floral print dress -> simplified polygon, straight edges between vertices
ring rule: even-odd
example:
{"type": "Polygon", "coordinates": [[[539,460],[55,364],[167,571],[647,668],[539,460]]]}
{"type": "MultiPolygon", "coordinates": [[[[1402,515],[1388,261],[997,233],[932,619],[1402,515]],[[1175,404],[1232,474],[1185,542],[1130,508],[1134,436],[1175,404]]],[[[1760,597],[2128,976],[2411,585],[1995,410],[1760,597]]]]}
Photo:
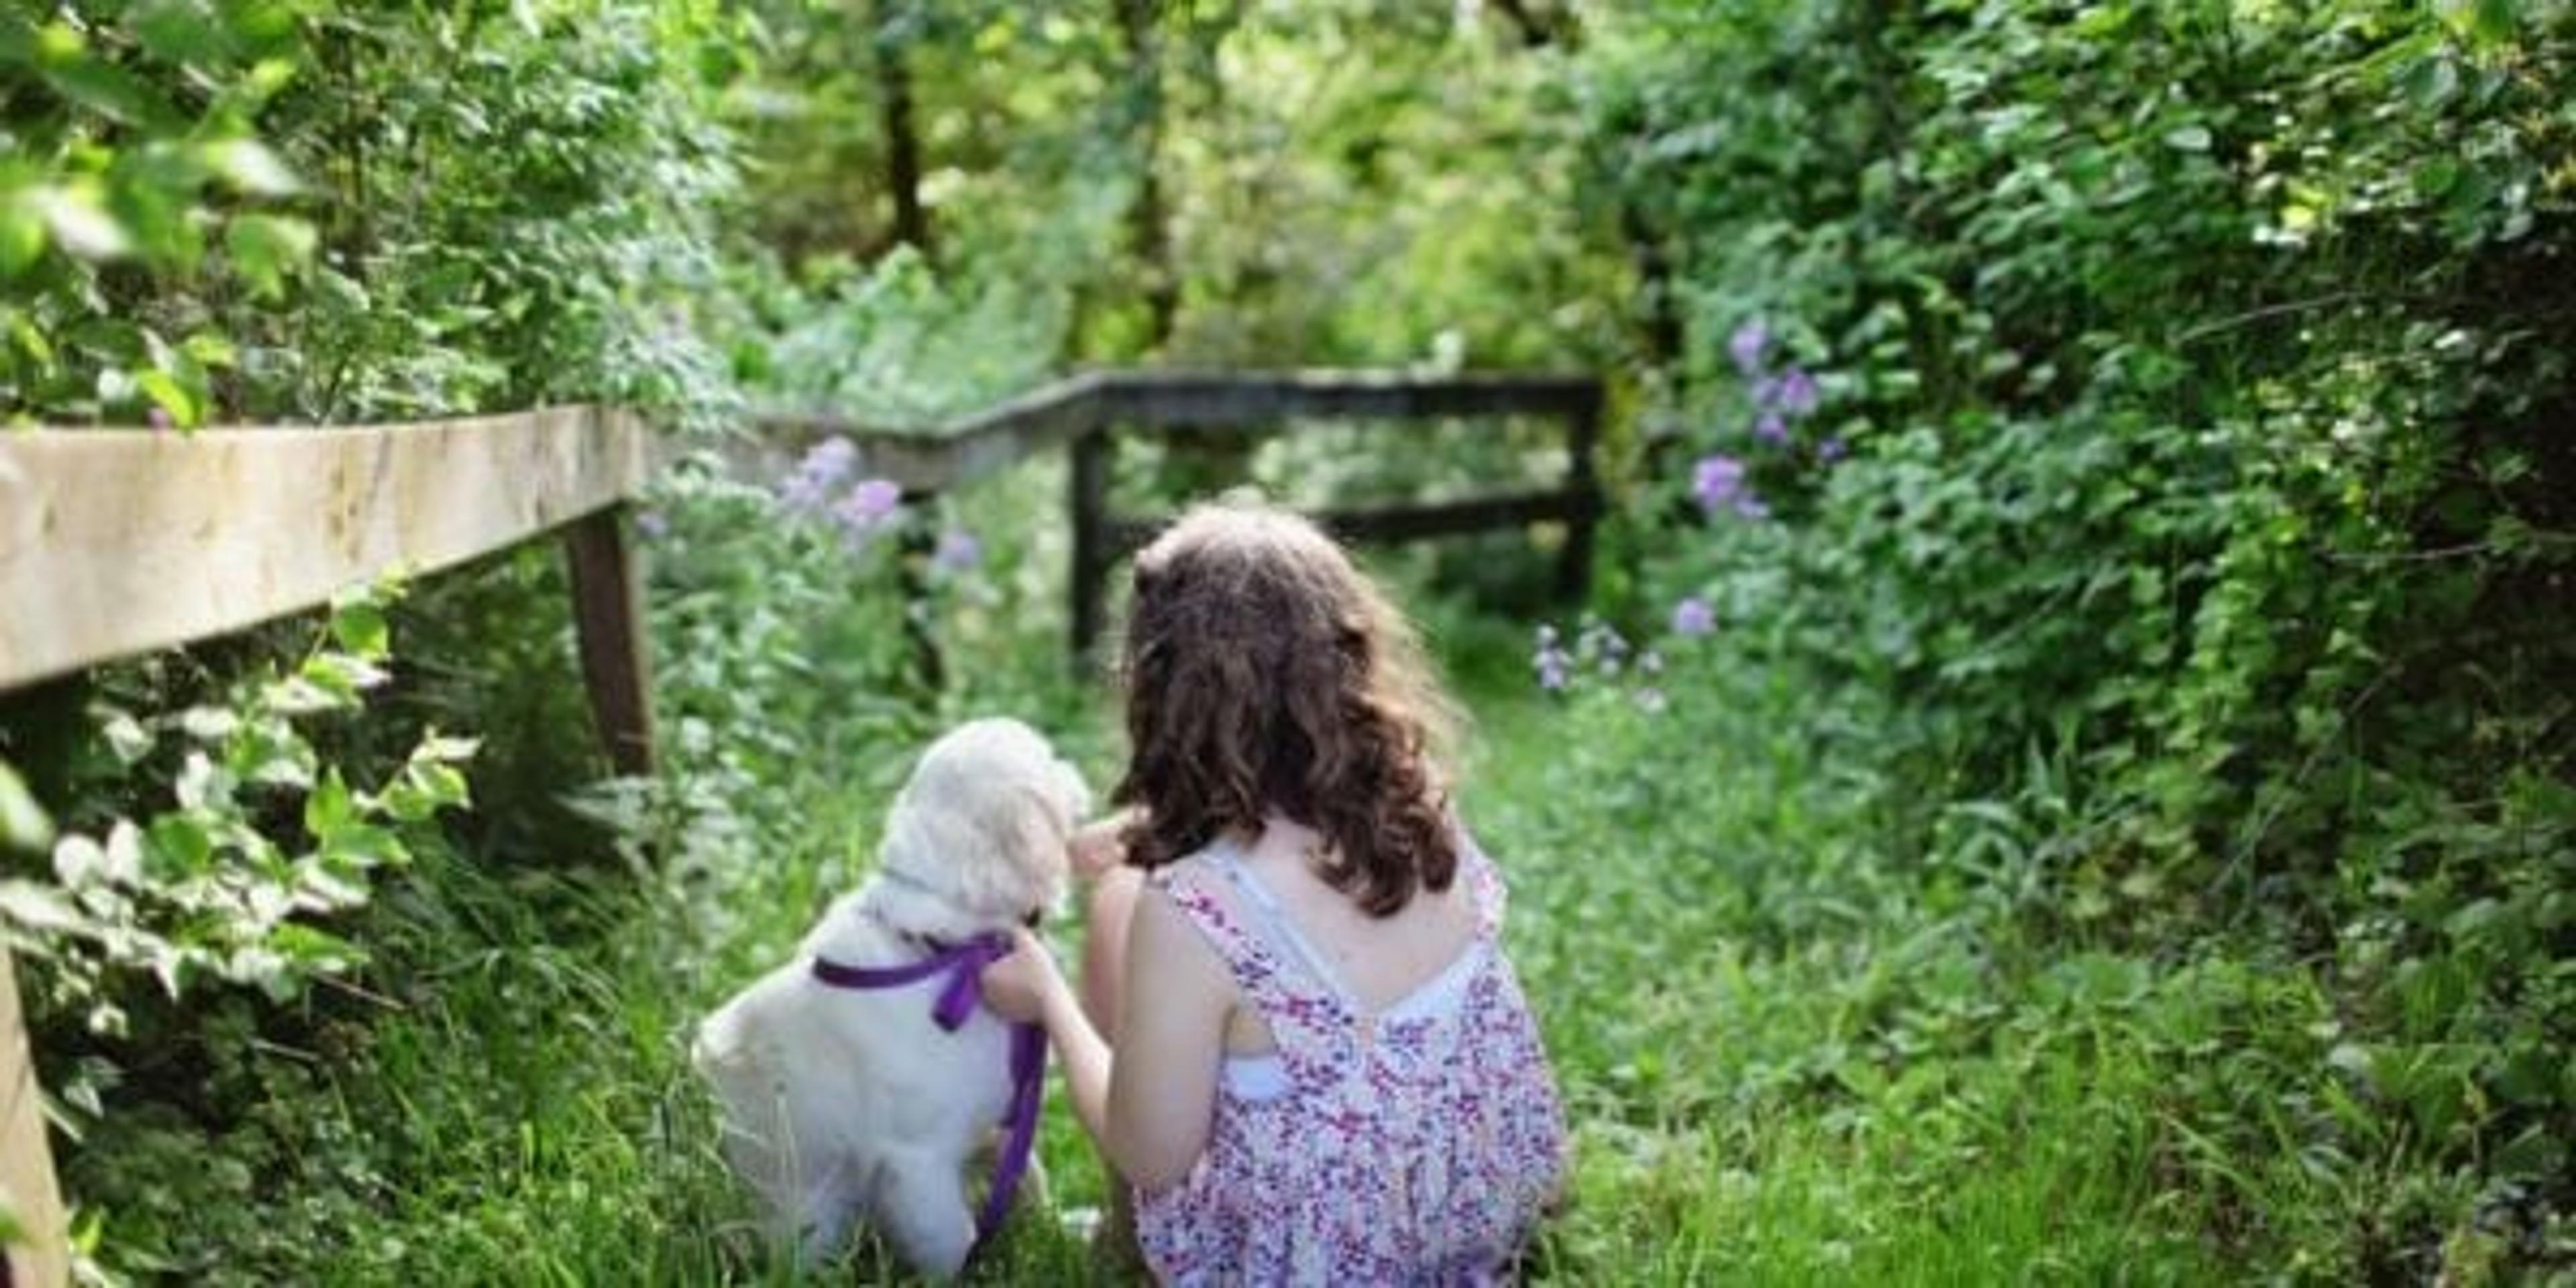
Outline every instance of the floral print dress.
{"type": "Polygon", "coordinates": [[[1228,1058],[1207,1146],[1189,1174],[1169,1188],[1137,1193],[1138,1240],[1157,1278],[1168,1284],[1477,1284],[1501,1280],[1561,1182],[1565,1159],[1564,1120],[1535,1023],[1497,939],[1505,901],[1499,872],[1462,834],[1460,864],[1479,912],[1470,946],[1441,974],[1392,1007],[1367,1012],[1341,987],[1227,841],[1152,876],[1228,966],[1242,994],[1268,1022],[1276,1056],[1228,1058]],[[1192,869],[1231,886],[1235,899],[1219,901],[1204,886],[1215,881],[1170,879],[1192,869]]]}

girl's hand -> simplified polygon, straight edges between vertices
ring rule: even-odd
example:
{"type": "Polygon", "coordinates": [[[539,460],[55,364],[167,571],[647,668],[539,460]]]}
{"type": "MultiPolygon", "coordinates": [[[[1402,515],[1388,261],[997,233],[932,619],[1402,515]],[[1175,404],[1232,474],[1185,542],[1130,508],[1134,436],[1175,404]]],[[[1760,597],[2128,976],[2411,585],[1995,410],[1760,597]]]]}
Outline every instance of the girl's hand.
{"type": "Polygon", "coordinates": [[[1075,833],[1069,844],[1070,863],[1075,875],[1084,879],[1096,879],[1120,865],[1124,858],[1124,847],[1119,838],[1131,819],[1128,811],[1122,811],[1084,827],[1075,833]]]}
{"type": "Polygon", "coordinates": [[[1041,1023],[1050,999],[1067,988],[1056,962],[1042,940],[1025,928],[1014,928],[1012,953],[984,967],[978,978],[985,1006],[1004,1020],[1015,1023],[1041,1023]]]}

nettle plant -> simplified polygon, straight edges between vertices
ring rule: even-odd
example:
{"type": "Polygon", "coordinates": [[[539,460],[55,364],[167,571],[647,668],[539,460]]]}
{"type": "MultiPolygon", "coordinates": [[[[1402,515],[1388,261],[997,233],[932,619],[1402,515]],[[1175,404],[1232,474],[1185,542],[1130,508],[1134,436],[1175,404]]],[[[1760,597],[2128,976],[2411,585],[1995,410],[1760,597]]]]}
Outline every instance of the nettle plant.
{"type": "Polygon", "coordinates": [[[165,713],[139,714],[101,700],[89,712],[108,757],[104,774],[83,795],[92,802],[140,788],[155,807],[104,813],[58,835],[21,789],[6,791],[12,840],[52,843],[44,871],[0,876],[0,944],[40,967],[33,973],[42,998],[54,1008],[78,1011],[95,1032],[121,1032],[127,1015],[117,999],[124,976],[149,976],[173,997],[204,979],[254,986],[282,1001],[317,977],[349,970],[365,955],[320,922],[367,902],[373,872],[408,862],[416,829],[467,800],[467,782],[457,766],[473,754],[474,742],[426,731],[404,761],[372,787],[352,785],[341,768],[323,763],[308,733],[320,720],[361,710],[365,693],[389,679],[390,637],[383,590],[363,590],[339,598],[312,646],[290,665],[270,663],[237,675],[220,699],[165,713]]]}

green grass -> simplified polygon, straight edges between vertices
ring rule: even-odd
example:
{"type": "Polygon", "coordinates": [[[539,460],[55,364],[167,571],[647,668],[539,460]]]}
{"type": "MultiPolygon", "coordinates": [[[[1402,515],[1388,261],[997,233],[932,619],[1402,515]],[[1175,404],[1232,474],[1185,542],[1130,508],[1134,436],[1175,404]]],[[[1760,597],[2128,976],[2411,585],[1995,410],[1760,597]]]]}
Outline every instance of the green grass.
{"type": "Polygon", "coordinates": [[[1540,1013],[1576,1124],[1579,1163],[1571,1210],[1547,1235],[1547,1273],[1585,1282],[1932,1283],[2156,1281],[2227,1278],[2195,1243],[2189,1212],[2158,1213],[2135,1124],[2115,1107],[2143,1091],[2128,1052],[1993,1048],[1918,1062],[1878,1059],[1866,1048],[1911,980],[1986,978],[1978,944],[1941,929],[1904,933],[1902,911],[1865,912],[1866,881],[1830,879],[1803,889],[1787,876],[1835,866],[1829,795],[1782,772],[1800,757],[1772,746],[1711,741],[1690,764],[1609,764],[1572,740],[1599,734],[1601,721],[1532,700],[1480,703],[1482,756],[1466,800],[1469,814],[1516,881],[1510,940],[1540,1013]]]}

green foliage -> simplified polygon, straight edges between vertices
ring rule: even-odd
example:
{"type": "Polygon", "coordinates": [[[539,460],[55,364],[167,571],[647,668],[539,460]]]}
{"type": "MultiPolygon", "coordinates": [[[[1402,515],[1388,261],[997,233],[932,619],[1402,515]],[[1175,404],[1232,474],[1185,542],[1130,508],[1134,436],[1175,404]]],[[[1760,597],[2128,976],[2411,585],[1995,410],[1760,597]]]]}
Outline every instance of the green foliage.
{"type": "Polygon", "coordinates": [[[0,62],[13,78],[0,110],[0,333],[0,416],[63,422],[156,420],[186,428],[214,418],[359,421],[597,398],[714,412],[732,396],[710,348],[694,339],[691,300],[718,280],[714,216],[735,177],[726,137],[713,118],[731,23],[711,6],[599,0],[541,7],[492,1],[438,10],[264,3],[20,6],[0,16],[0,62]]]}
{"type": "Polygon", "coordinates": [[[2014,925],[2046,942],[2196,958],[2242,935],[2256,959],[2306,963],[2318,1049],[2287,1051],[2278,1107],[2219,1102],[2190,1118],[2190,1156],[2273,1208],[2256,1227],[2223,1208],[2209,1217],[2266,1263],[2321,1277],[2435,1277],[2553,1264],[2569,1193],[2543,1126],[2569,1109],[2563,1078],[2532,1076],[2538,1048],[2576,1033],[2561,935],[2571,898],[2564,682],[2576,665],[2561,586],[2571,569],[2568,359],[2576,312],[2566,261],[2576,229],[2576,36],[2567,7],[1881,5],[1706,2],[1603,25],[1593,56],[1598,163],[1652,277],[1640,311],[1679,324],[1656,381],[1668,430],[1640,486],[1662,502],[1642,585],[1664,607],[1687,592],[1714,604],[1734,666],[1787,668],[1874,704],[1870,766],[1889,776],[1888,821],[1946,899],[2012,896],[2014,925]],[[1733,457],[1770,519],[1670,501],[1708,453],[1733,457]],[[1780,402],[1775,363],[1817,372],[1819,411],[1766,438],[1755,412],[1780,402]]]}
{"type": "Polygon", "coordinates": [[[1063,288],[1000,269],[942,279],[916,252],[899,248],[873,266],[812,292],[775,282],[757,298],[762,331],[741,341],[739,368],[771,401],[792,409],[826,409],[874,428],[932,430],[951,416],[987,407],[1044,382],[1066,337],[1068,297],[1063,288]]]}
{"type": "MultiPolygon", "coordinates": [[[[2565,1102],[2564,1063],[2541,1052],[2563,1038],[2564,968],[2532,968],[2548,952],[2515,920],[2563,916],[2545,895],[2521,913],[2427,896],[2416,907],[2443,923],[2345,928],[2329,961],[2268,934],[2171,923],[2171,895],[2136,880],[2095,886],[2082,827],[2051,794],[2070,768],[2062,757],[2035,757],[2016,800],[1953,803],[1922,849],[1870,744],[1890,714],[1864,695],[1746,666],[1733,641],[1663,638],[1649,651],[1615,646],[1595,627],[1561,691],[1543,705],[1485,704],[1482,735],[1491,757],[1470,779],[1464,808],[1515,877],[1511,948],[1538,1005],[1579,1132],[1571,1210],[1547,1235],[1550,1273],[1654,1282],[2240,1281],[2347,1282],[2379,1276],[2484,1280],[2564,1266],[2572,1251],[2551,1187],[2564,1157],[2535,1108],[2565,1102]],[[2540,994],[2478,994],[2479,979],[2512,973],[2540,994]]],[[[2563,785],[2505,833],[2565,862],[2563,785]]]]}
{"type": "Polygon", "coordinates": [[[0,63],[13,82],[0,132],[0,279],[9,289],[0,309],[0,413],[140,416],[144,409],[181,426],[195,425],[212,409],[214,373],[238,366],[238,348],[220,328],[198,325],[181,332],[123,317],[118,265],[132,263],[147,273],[200,281],[209,292],[275,299],[311,259],[316,230],[284,205],[304,190],[298,172],[255,133],[255,121],[297,73],[293,15],[278,6],[159,5],[130,12],[123,4],[18,5],[0,14],[0,63]]]}
{"type": "Polygon", "coordinates": [[[374,870],[408,863],[414,838],[441,811],[466,804],[466,781],[455,766],[473,753],[473,742],[427,733],[400,766],[373,788],[356,788],[318,756],[304,726],[363,710],[362,693],[383,683],[390,643],[380,598],[357,594],[335,605],[325,637],[289,671],[257,671],[235,681],[223,698],[168,715],[137,716],[106,700],[92,706],[98,748],[67,831],[52,845],[49,874],[0,878],[0,943],[33,962],[48,1005],[81,1010],[94,1030],[119,1032],[126,1024],[112,972],[148,973],[174,999],[202,977],[258,986],[282,1000],[319,975],[344,972],[363,959],[363,949],[326,929],[323,920],[365,903],[374,870]],[[116,785],[169,782],[170,801],[130,813],[110,813],[94,808],[116,785]],[[271,820],[291,809],[299,827],[283,842],[271,820]]]}

